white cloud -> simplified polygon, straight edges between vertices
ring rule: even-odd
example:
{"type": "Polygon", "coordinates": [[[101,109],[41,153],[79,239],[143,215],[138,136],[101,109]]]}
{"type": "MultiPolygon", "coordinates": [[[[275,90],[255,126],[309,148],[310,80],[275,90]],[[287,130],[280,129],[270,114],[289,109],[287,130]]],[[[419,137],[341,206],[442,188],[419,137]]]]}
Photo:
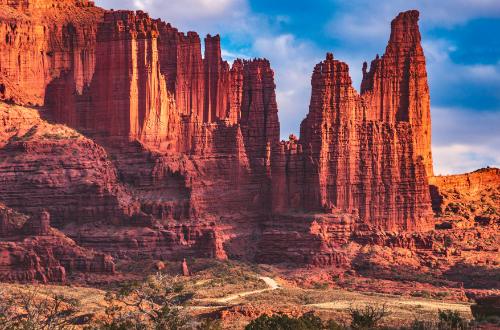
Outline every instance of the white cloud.
{"type": "Polygon", "coordinates": [[[162,0],[96,0],[96,4],[105,8],[137,10],[143,10],[147,12],[154,18],[161,18],[177,27],[182,31],[196,31],[202,35],[209,33],[215,34],[220,30],[224,30],[220,27],[227,25],[229,29],[233,26],[239,25],[238,21],[245,17],[248,12],[248,8],[246,0],[170,0],[166,1],[162,0]]]}
{"type": "Polygon", "coordinates": [[[352,32],[354,36],[358,35],[365,40],[375,37],[382,37],[386,36],[385,31],[388,22],[400,12],[412,9],[418,9],[421,13],[420,19],[427,26],[451,26],[463,23],[473,18],[482,17],[494,17],[498,18],[500,15],[500,1],[496,0],[387,0],[374,1],[370,0],[352,0],[348,2],[339,0],[335,0],[336,8],[336,12],[331,22],[330,27],[334,27],[337,31],[331,31],[339,34],[352,32]]]}
{"type": "Polygon", "coordinates": [[[482,167],[500,165],[500,135],[497,128],[500,127],[500,112],[492,111],[488,111],[480,112],[469,109],[435,107],[431,110],[433,125],[433,153],[435,170],[436,174],[454,174],[472,171],[482,167]]]}
{"type": "Polygon", "coordinates": [[[500,155],[495,150],[483,145],[474,145],[452,144],[447,146],[439,146],[433,147],[434,165],[436,175],[446,175],[466,173],[489,166],[500,168],[500,155]]]}
{"type": "Polygon", "coordinates": [[[259,56],[266,57],[269,59],[275,72],[275,78],[277,86],[277,97],[281,127],[281,135],[283,139],[287,139],[288,135],[292,133],[298,135],[300,122],[306,115],[308,111],[311,89],[310,80],[314,64],[320,61],[319,51],[311,44],[305,41],[297,40],[295,36],[291,34],[284,34],[276,36],[272,36],[258,37],[253,44],[252,51],[259,56]]]}

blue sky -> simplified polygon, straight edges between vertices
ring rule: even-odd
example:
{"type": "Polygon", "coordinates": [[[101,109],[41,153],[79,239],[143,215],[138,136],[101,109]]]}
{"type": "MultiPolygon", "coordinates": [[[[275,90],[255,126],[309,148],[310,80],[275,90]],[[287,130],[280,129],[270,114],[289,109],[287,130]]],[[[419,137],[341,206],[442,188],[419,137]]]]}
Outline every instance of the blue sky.
{"type": "Polygon", "coordinates": [[[401,10],[420,9],[420,25],[430,82],[433,126],[433,146],[436,174],[460,173],[487,166],[500,166],[500,0],[398,0],[384,1],[362,0],[312,0],[308,1],[278,0],[96,0],[96,4],[109,9],[142,9],[171,23],[182,31],[194,30],[202,36],[208,33],[221,35],[224,59],[231,61],[237,58],[267,57],[275,71],[282,137],[287,137],[289,133],[298,134],[300,122],[307,113],[310,95],[310,75],[315,64],[324,58],[326,51],[332,51],[336,58],[348,63],[355,87],[360,87],[362,61],[372,61],[377,53],[383,54],[390,32],[390,22],[401,10]]]}

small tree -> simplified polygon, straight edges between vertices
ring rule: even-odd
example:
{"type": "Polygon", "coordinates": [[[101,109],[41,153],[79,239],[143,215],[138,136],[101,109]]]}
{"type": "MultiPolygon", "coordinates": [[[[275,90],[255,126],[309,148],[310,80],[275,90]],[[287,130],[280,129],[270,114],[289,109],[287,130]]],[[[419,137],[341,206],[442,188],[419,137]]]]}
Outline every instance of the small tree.
{"type": "Polygon", "coordinates": [[[367,305],[361,309],[354,309],[350,308],[349,311],[352,319],[351,323],[351,327],[355,329],[371,329],[376,328],[378,324],[381,320],[389,315],[386,305],[385,304],[381,306],[375,306],[367,305]]]}
{"type": "Polygon", "coordinates": [[[193,297],[193,293],[186,293],[182,284],[178,277],[170,277],[161,273],[157,273],[156,275],[148,277],[146,281],[142,283],[130,283],[124,286],[117,292],[107,294],[106,299],[108,306],[106,310],[107,320],[101,324],[100,329],[110,330],[133,329],[142,329],[175,330],[184,328],[187,324],[189,320],[186,316],[181,313],[182,306],[193,297]]]}
{"type": "Polygon", "coordinates": [[[469,329],[469,325],[467,321],[462,317],[458,311],[444,310],[439,310],[438,314],[439,320],[439,329],[446,330],[464,330],[469,329]]]}
{"type": "Polygon", "coordinates": [[[78,301],[61,295],[54,295],[46,296],[41,294],[37,288],[24,291],[17,290],[9,294],[2,292],[3,299],[0,300],[0,328],[5,329],[42,330],[55,330],[68,329],[72,328],[80,306],[78,301]]]}

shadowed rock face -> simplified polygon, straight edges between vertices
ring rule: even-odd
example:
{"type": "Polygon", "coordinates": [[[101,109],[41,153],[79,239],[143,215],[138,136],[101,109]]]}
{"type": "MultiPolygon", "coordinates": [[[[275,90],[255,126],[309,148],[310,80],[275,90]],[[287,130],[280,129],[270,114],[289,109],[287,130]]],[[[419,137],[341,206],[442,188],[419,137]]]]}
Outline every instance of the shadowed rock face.
{"type": "MultiPolygon", "coordinates": [[[[266,59],[236,60],[231,66],[221,58],[220,36],[206,36],[203,57],[200,37],[194,32],[182,33],[170,25],[139,11],[104,11],[88,1],[64,1],[56,2],[0,0],[0,100],[26,106],[0,105],[0,201],[34,218],[44,208],[50,215],[50,223],[79,244],[121,258],[182,259],[187,256],[221,258],[238,258],[275,263],[282,261],[326,266],[350,264],[347,255],[339,250],[352,239],[382,245],[395,244],[428,248],[428,238],[420,240],[409,236],[386,236],[383,231],[425,231],[433,227],[428,178],[431,174],[429,92],[416,11],[402,13],[393,21],[391,36],[385,54],[364,67],[361,95],[352,86],[347,65],[330,55],[313,69],[310,112],[301,124],[301,138],[279,143],[280,131],[273,70],[266,59]],[[26,105],[38,105],[42,118],[26,105]],[[288,250],[287,245],[296,240],[296,245],[288,250]]],[[[30,233],[37,238],[48,232],[45,216],[39,216],[30,233]]],[[[12,230],[8,222],[2,223],[1,232],[12,230]]]]}

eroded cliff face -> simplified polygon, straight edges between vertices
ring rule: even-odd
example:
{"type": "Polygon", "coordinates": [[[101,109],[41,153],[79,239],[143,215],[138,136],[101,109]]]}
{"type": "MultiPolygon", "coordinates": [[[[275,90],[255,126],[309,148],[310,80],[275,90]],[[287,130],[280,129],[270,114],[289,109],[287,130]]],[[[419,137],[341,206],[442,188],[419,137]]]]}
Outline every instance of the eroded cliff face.
{"type": "Polygon", "coordinates": [[[433,228],[426,169],[432,174],[432,162],[430,150],[430,121],[429,94],[426,77],[425,61],[420,43],[420,35],[418,29],[418,12],[410,11],[399,15],[392,23],[391,37],[383,58],[374,60],[370,72],[365,72],[360,96],[353,87],[347,64],[334,59],[332,54],[327,54],[326,60],[316,66],[312,78],[312,93],[309,113],[302,123],[300,140],[282,144],[280,153],[277,157],[275,172],[277,190],[273,195],[274,209],[278,211],[292,207],[302,207],[309,210],[318,210],[332,206],[357,214],[366,223],[385,230],[424,230],[433,228]]]}
{"type": "Polygon", "coordinates": [[[0,33],[2,40],[0,44],[0,100],[9,100],[20,104],[43,105],[45,100],[47,86],[52,81],[66,72],[70,71],[75,84],[75,89],[81,93],[85,85],[89,83],[93,75],[95,64],[95,43],[97,22],[101,20],[104,10],[93,6],[92,2],[88,1],[64,0],[66,1],[3,0],[0,4],[1,8],[0,17],[0,33]]]}
{"type": "Polygon", "coordinates": [[[478,226],[500,225],[500,170],[496,168],[485,168],[473,172],[460,175],[442,176],[438,176],[430,178],[430,188],[433,210],[440,217],[443,222],[439,225],[452,228],[467,228],[478,226]]]}
{"type": "Polygon", "coordinates": [[[123,187],[118,186],[117,172],[104,149],[91,140],[71,129],[61,125],[52,125],[42,120],[37,110],[0,103],[0,194],[2,202],[15,209],[30,214],[36,213],[40,209],[48,209],[52,216],[52,225],[60,227],[69,222],[85,223],[105,218],[109,223],[118,222],[130,216],[139,209],[139,205],[134,203],[123,187]]]}
{"type": "Polygon", "coordinates": [[[418,26],[419,12],[415,10],[399,14],[391,23],[391,33],[388,45],[382,58],[378,56],[371,63],[369,71],[368,72],[366,62],[363,67],[363,78],[361,86],[361,93],[368,108],[366,115],[366,120],[376,120],[389,123],[407,122],[411,125],[413,132],[413,143],[416,155],[421,157],[428,177],[433,175],[431,144],[430,94],[427,79],[426,62],[421,43],[421,37],[418,26]]]}
{"type": "MultiPolygon", "coordinates": [[[[192,257],[231,258],[324,266],[348,267],[353,259],[344,246],[353,240],[361,244],[394,245],[414,249],[429,249],[430,238],[389,232],[424,231],[434,228],[427,177],[431,174],[429,93],[418,25],[418,12],[401,13],[393,22],[391,36],[385,54],[364,71],[361,95],[352,86],[348,66],[330,55],[313,70],[310,112],[301,124],[301,139],[291,136],[287,142],[279,142],[280,131],[273,70],[266,59],[236,60],[231,66],[221,58],[220,36],[206,36],[203,55],[200,37],[194,32],[182,33],[170,25],[139,11],[105,11],[86,1],[4,1],[0,3],[0,34],[7,42],[0,42],[0,100],[39,105],[38,110],[0,103],[0,202],[34,217],[43,208],[50,213],[51,223],[78,244],[120,258],[168,260],[192,257]]],[[[0,229],[9,232],[8,224],[0,229]]]]}
{"type": "Polygon", "coordinates": [[[30,217],[13,210],[0,203],[0,281],[37,281],[42,283],[53,282],[64,282],[71,276],[81,273],[108,274],[115,274],[115,265],[112,258],[108,255],[93,252],[80,247],[73,241],[57,230],[50,226],[50,214],[43,210],[30,217]]]}

